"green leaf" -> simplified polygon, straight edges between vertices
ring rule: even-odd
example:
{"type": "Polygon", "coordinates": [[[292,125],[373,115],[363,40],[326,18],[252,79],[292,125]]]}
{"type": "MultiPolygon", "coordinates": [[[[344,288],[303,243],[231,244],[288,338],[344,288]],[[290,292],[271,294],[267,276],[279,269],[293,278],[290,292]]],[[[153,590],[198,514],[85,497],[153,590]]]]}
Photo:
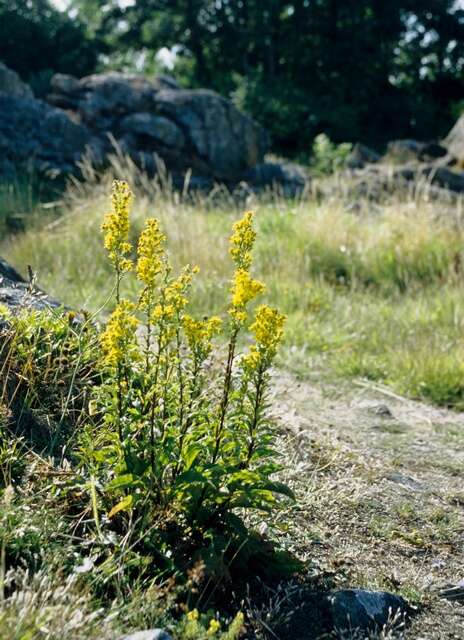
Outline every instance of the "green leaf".
{"type": "Polygon", "coordinates": [[[116,489],[125,488],[133,485],[134,481],[134,478],[133,474],[124,474],[116,477],[111,481],[107,484],[107,490],[112,490],[116,489]]]}
{"type": "Polygon", "coordinates": [[[112,508],[108,514],[108,518],[111,518],[119,512],[122,511],[128,511],[132,507],[133,501],[133,496],[130,494],[124,498],[112,508]]]}
{"type": "Polygon", "coordinates": [[[196,459],[203,449],[203,446],[195,442],[188,443],[183,449],[182,455],[185,465],[185,470],[188,471],[192,466],[196,459]]]}
{"type": "Polygon", "coordinates": [[[270,481],[263,484],[263,489],[276,493],[287,496],[292,499],[295,499],[295,496],[292,490],[285,483],[276,481],[270,481]]]}

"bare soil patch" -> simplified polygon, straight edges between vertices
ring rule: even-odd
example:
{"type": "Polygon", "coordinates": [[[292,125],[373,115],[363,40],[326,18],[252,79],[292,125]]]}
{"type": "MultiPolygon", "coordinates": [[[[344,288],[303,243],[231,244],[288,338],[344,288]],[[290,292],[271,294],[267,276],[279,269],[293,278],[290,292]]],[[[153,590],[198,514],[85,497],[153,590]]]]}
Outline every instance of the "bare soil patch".
{"type": "Polygon", "coordinates": [[[419,639],[462,639],[464,635],[464,605],[439,598],[437,591],[446,585],[455,584],[464,577],[464,489],[462,480],[464,465],[464,415],[404,398],[367,382],[331,384],[296,380],[290,373],[277,371],[273,380],[273,414],[283,428],[288,479],[298,495],[297,506],[282,516],[282,527],[287,526],[285,537],[290,548],[311,562],[315,573],[328,577],[339,587],[360,587],[386,590],[403,595],[418,608],[418,613],[407,629],[399,633],[400,637],[419,639]]]}

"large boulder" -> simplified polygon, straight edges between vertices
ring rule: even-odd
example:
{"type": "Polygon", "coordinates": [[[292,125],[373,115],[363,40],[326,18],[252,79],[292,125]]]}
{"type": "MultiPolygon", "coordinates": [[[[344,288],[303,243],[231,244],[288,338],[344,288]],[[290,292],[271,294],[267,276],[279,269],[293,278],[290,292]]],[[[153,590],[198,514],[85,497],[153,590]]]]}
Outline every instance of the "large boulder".
{"type": "Polygon", "coordinates": [[[245,174],[262,162],[269,145],[269,137],[263,128],[239,110],[229,101],[212,91],[182,89],[168,76],[150,79],[141,76],[118,73],[95,74],[81,79],[57,73],[51,80],[52,91],[46,102],[34,99],[32,92],[15,73],[0,64],[0,175],[12,174],[18,165],[27,164],[39,172],[53,176],[76,173],[78,163],[86,152],[95,165],[106,165],[115,145],[148,172],[155,173],[163,163],[173,175],[174,183],[182,180],[189,170],[193,171],[193,180],[198,178],[235,184],[244,178],[245,174]]]}
{"type": "Polygon", "coordinates": [[[17,73],[7,68],[4,64],[0,62],[0,92],[12,96],[22,98],[33,98],[33,93],[29,86],[23,82],[21,80],[17,73]]]}
{"type": "Polygon", "coordinates": [[[194,173],[224,181],[237,181],[250,169],[261,162],[269,146],[269,138],[265,130],[250,118],[241,112],[229,101],[210,90],[182,90],[171,77],[162,77],[150,80],[141,76],[118,73],[95,74],[78,80],[70,76],[56,75],[52,80],[52,92],[48,98],[49,102],[72,113],[73,120],[86,126],[98,137],[107,144],[107,153],[111,151],[108,133],[116,141],[123,151],[129,155],[139,164],[145,166],[150,163],[149,155],[161,157],[170,171],[182,172],[192,168],[194,173]]]}
{"type": "Polygon", "coordinates": [[[464,161],[464,113],[458,120],[447,136],[443,141],[443,146],[447,148],[449,154],[460,161],[464,161]]]}
{"type": "Polygon", "coordinates": [[[25,96],[19,96],[0,92],[0,174],[7,175],[13,173],[16,166],[26,164],[40,173],[47,173],[54,176],[58,174],[68,174],[75,171],[77,161],[81,158],[90,139],[90,134],[86,128],[73,122],[63,111],[55,108],[42,101],[25,96]]]}

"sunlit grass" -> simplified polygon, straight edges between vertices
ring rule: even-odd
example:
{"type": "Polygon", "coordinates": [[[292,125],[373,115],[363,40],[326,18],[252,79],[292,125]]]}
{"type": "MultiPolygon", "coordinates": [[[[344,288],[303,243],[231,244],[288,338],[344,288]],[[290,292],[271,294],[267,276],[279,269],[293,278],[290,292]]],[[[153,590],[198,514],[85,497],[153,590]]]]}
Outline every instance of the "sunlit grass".
{"type": "MultiPolygon", "coordinates": [[[[266,302],[277,305],[288,315],[286,343],[280,363],[305,375],[315,370],[325,376],[361,377],[389,384],[400,392],[457,407],[464,406],[463,348],[464,292],[461,282],[464,232],[457,216],[443,215],[440,204],[403,198],[370,212],[367,204],[361,214],[347,213],[341,200],[319,204],[314,200],[291,202],[269,198],[249,203],[256,212],[257,235],[255,275],[267,282],[266,302]]],[[[40,229],[34,229],[1,243],[0,252],[22,272],[28,263],[38,272],[40,285],[66,304],[95,311],[104,306],[111,289],[112,277],[101,246],[100,225],[108,206],[108,179],[71,189],[65,199],[62,219],[40,229]]],[[[228,229],[244,207],[229,200],[200,198],[190,204],[168,189],[162,189],[134,175],[134,188],[137,194],[134,211],[134,242],[146,216],[158,216],[169,238],[169,248],[174,265],[198,264],[201,270],[194,288],[193,305],[200,314],[224,312],[224,300],[231,268],[225,245],[228,229]]],[[[133,290],[133,280],[128,279],[128,294],[133,290]]]]}

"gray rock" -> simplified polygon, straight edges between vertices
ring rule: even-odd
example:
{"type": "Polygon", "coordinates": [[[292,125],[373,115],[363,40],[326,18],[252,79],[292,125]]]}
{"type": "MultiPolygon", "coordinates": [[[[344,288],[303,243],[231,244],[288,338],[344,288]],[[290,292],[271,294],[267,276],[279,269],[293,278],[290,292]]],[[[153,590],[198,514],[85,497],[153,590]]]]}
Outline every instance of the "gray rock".
{"type": "Polygon", "coordinates": [[[385,477],[390,481],[399,484],[408,489],[414,492],[424,491],[427,488],[424,484],[416,480],[410,476],[405,475],[398,472],[392,472],[385,477]]]}
{"type": "Polygon", "coordinates": [[[245,174],[243,179],[252,186],[261,189],[267,187],[274,187],[281,188],[284,194],[290,197],[294,197],[303,191],[305,187],[310,184],[310,177],[303,168],[296,164],[292,163],[274,163],[269,162],[259,164],[251,169],[245,174]]]}
{"type": "Polygon", "coordinates": [[[52,78],[50,82],[51,87],[54,93],[57,94],[63,93],[64,94],[74,94],[80,91],[80,84],[78,79],[73,76],[66,74],[55,74],[52,78]]]}
{"type": "Polygon", "coordinates": [[[30,87],[22,81],[17,73],[7,68],[4,64],[0,62],[0,92],[4,93],[12,97],[23,98],[33,98],[33,93],[30,87]]]}
{"type": "Polygon", "coordinates": [[[393,419],[393,415],[390,409],[387,405],[381,403],[379,404],[376,403],[369,406],[368,409],[370,412],[379,417],[386,419],[393,419]]]}
{"type": "Polygon", "coordinates": [[[355,144],[346,161],[347,168],[354,169],[359,169],[364,168],[367,164],[371,164],[376,163],[380,160],[380,154],[366,146],[359,143],[355,144]]]}
{"type": "Polygon", "coordinates": [[[78,109],[82,114],[84,119],[90,126],[98,128],[105,128],[104,124],[107,120],[138,111],[146,111],[151,107],[156,88],[151,82],[142,76],[131,75],[111,72],[103,74],[97,74],[86,77],[79,81],[79,89],[76,96],[78,109]]]}
{"type": "Polygon", "coordinates": [[[456,193],[464,193],[464,172],[455,170],[443,166],[429,165],[421,169],[421,173],[429,179],[432,184],[447,189],[456,193]]]}
{"type": "Polygon", "coordinates": [[[70,173],[76,170],[76,163],[81,157],[90,138],[88,130],[72,121],[64,112],[41,101],[25,97],[16,97],[0,93],[0,173],[7,174],[13,165],[24,164],[32,165],[39,173],[70,173]]]}
{"type": "Polygon", "coordinates": [[[440,144],[435,142],[429,142],[423,144],[421,154],[421,158],[426,161],[436,159],[442,159],[444,158],[449,154],[446,148],[440,144]]]}
{"type": "Polygon", "coordinates": [[[160,75],[155,78],[153,82],[154,82],[157,88],[162,89],[180,89],[181,87],[173,77],[168,75],[160,75]]]}
{"type": "Polygon", "coordinates": [[[357,589],[346,589],[330,593],[328,599],[334,627],[338,630],[351,629],[349,630],[359,629],[366,631],[377,628],[381,630],[395,615],[406,616],[411,615],[411,606],[401,597],[385,592],[380,592],[357,589]]]}
{"type": "Polygon", "coordinates": [[[0,278],[9,280],[12,282],[25,282],[24,278],[10,265],[2,258],[0,256],[0,278]]]}
{"type": "Polygon", "coordinates": [[[464,603],[464,579],[459,581],[455,584],[448,584],[438,589],[438,593],[439,597],[455,602],[464,603]]]}
{"type": "Polygon", "coordinates": [[[444,157],[447,153],[447,149],[443,146],[434,142],[422,142],[410,139],[404,139],[390,142],[387,147],[387,158],[402,162],[415,161],[419,162],[428,161],[444,157]]]}
{"type": "Polygon", "coordinates": [[[119,640],[172,640],[172,636],[163,629],[153,629],[149,630],[140,631],[124,636],[119,640]]]}
{"type": "Polygon", "coordinates": [[[269,146],[269,136],[261,127],[250,118],[238,111],[232,103],[212,91],[206,90],[163,90],[156,93],[155,104],[156,112],[175,122],[183,131],[189,144],[190,152],[184,158],[184,166],[203,169],[207,167],[210,174],[221,180],[237,180],[246,171],[262,161],[269,146]]]}
{"type": "Polygon", "coordinates": [[[180,173],[192,169],[195,175],[233,182],[239,180],[246,171],[261,162],[269,146],[269,138],[266,132],[250,118],[238,111],[232,103],[212,91],[181,89],[173,79],[167,76],[151,79],[140,76],[117,73],[94,74],[80,80],[58,74],[52,80],[52,93],[47,99],[54,105],[70,111],[98,137],[102,140],[108,155],[112,150],[107,138],[109,133],[116,139],[123,152],[128,154],[138,163],[151,164],[145,154],[156,153],[164,162],[168,171],[180,173]]]}
{"type": "Polygon", "coordinates": [[[4,259],[0,258],[0,304],[6,305],[12,312],[25,307],[36,309],[44,309],[48,307],[59,307],[60,304],[35,287],[31,287],[14,268],[9,265],[4,259]]]}
{"type": "Polygon", "coordinates": [[[445,139],[443,140],[442,144],[448,151],[450,155],[459,160],[464,160],[464,114],[460,116],[460,117],[445,139]]]}
{"type": "Polygon", "coordinates": [[[156,116],[152,114],[144,112],[139,112],[127,116],[121,121],[120,126],[123,131],[147,138],[166,146],[181,149],[185,146],[185,137],[180,128],[170,120],[162,116],[156,116]]]}

